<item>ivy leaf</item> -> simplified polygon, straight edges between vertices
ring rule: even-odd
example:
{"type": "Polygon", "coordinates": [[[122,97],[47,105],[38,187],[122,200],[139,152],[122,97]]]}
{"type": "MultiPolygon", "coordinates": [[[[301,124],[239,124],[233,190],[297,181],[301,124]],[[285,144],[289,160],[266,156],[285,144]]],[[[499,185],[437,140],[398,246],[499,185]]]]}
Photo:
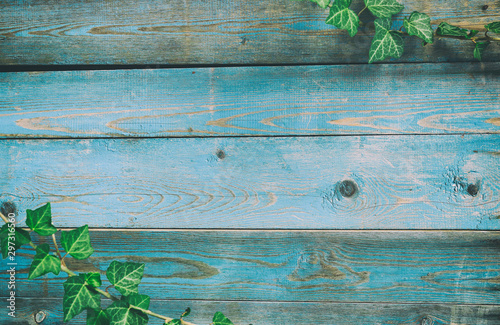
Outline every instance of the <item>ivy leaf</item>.
{"type": "Polygon", "coordinates": [[[56,257],[48,254],[50,249],[49,244],[42,244],[37,247],[36,252],[37,252],[32,261],[29,272],[28,279],[31,280],[51,272],[57,275],[60,273],[61,268],[61,264],[60,260],[56,257]]]}
{"type": "Polygon", "coordinates": [[[369,53],[369,63],[383,60],[388,57],[399,58],[403,53],[403,40],[398,32],[389,30],[391,23],[391,18],[379,18],[374,21],[376,30],[374,38],[372,41],[369,53]]]}
{"type": "Polygon", "coordinates": [[[61,241],[62,245],[66,252],[76,259],[81,260],[89,257],[94,251],[91,245],[90,240],[88,225],[86,225],[70,231],[66,232],[62,232],[61,237],[61,241]]]}
{"type": "Polygon", "coordinates": [[[69,277],[65,283],[63,283],[64,290],[63,305],[64,317],[63,321],[67,322],[87,308],[100,309],[100,294],[96,292],[87,285],[83,277],[81,275],[69,277]]]}
{"type": "Polygon", "coordinates": [[[359,17],[352,10],[348,8],[351,4],[351,0],[336,0],[330,9],[330,13],[326,20],[326,23],[348,31],[350,36],[353,37],[357,33],[359,25],[359,17]]]}
{"type": "Polygon", "coordinates": [[[474,54],[474,58],[475,58],[480,61],[482,60],[482,57],[484,49],[490,45],[490,41],[485,41],[487,42],[476,42],[475,45],[474,54]]]}
{"type": "Polygon", "coordinates": [[[84,279],[87,284],[95,288],[97,288],[101,286],[102,284],[100,277],[100,273],[96,272],[92,272],[88,273],[83,273],[79,275],[84,279]]]}
{"type": "Polygon", "coordinates": [[[234,325],[227,317],[220,312],[216,312],[213,317],[212,323],[214,324],[212,325],[234,325]]]}
{"type": "Polygon", "coordinates": [[[400,4],[395,0],[365,0],[365,4],[367,8],[371,11],[374,16],[381,18],[389,18],[394,15],[400,12],[404,7],[404,6],[400,4]]]}
{"type": "Polygon", "coordinates": [[[9,242],[14,238],[14,245],[10,245],[14,247],[14,251],[18,249],[23,245],[31,242],[30,233],[19,227],[14,227],[14,232],[9,230],[13,228],[8,226],[10,224],[4,224],[0,229],[0,243],[3,260],[8,257],[9,247],[9,242]],[[11,237],[11,239],[8,238],[11,237]]]}
{"type": "Polygon", "coordinates": [[[166,325],[182,325],[182,323],[181,319],[174,319],[170,320],[167,324],[166,322],[166,325]]]}
{"type": "Polygon", "coordinates": [[[191,310],[190,307],[187,307],[185,311],[181,314],[180,318],[186,317],[190,314],[191,310]]]}
{"type": "Polygon", "coordinates": [[[329,6],[331,0],[310,0],[310,1],[315,3],[322,8],[324,8],[328,7],[328,4],[329,6]]]}
{"type": "Polygon", "coordinates": [[[485,25],[485,28],[489,31],[493,32],[494,33],[500,33],[500,21],[496,22],[493,22],[489,24],[485,25]]]}
{"type": "Polygon", "coordinates": [[[101,309],[97,310],[91,309],[89,308],[87,311],[87,320],[86,325],[110,325],[110,321],[108,316],[105,311],[101,309]]]}
{"type": "Polygon", "coordinates": [[[122,300],[118,300],[113,302],[105,311],[108,316],[110,320],[110,324],[115,325],[146,325],[148,322],[148,315],[144,313],[129,306],[127,302],[122,300]]]}
{"type": "Polygon", "coordinates": [[[467,36],[468,39],[469,37],[469,39],[473,37],[479,33],[479,31],[477,30],[470,30],[467,36]]]}
{"type": "Polygon", "coordinates": [[[122,300],[126,301],[127,302],[131,305],[147,310],[149,309],[150,301],[150,297],[146,295],[136,294],[132,295],[126,296],[122,296],[122,300]]]}
{"type": "Polygon", "coordinates": [[[108,279],[122,295],[127,296],[133,294],[138,294],[138,286],[142,278],[144,270],[145,264],[141,263],[126,262],[122,263],[117,261],[113,261],[109,266],[106,272],[106,275],[108,279]]]}
{"type": "Polygon", "coordinates": [[[437,27],[436,34],[438,35],[445,36],[449,36],[468,37],[468,30],[455,26],[449,24],[445,22],[441,22],[439,26],[437,27]]]}
{"type": "Polygon", "coordinates": [[[52,224],[51,213],[51,207],[49,202],[47,204],[38,208],[34,210],[26,209],[27,216],[26,223],[30,229],[36,232],[40,235],[45,236],[49,236],[58,231],[52,224]]]}
{"type": "Polygon", "coordinates": [[[414,11],[407,20],[405,17],[403,24],[409,35],[417,36],[423,40],[427,43],[433,43],[434,37],[434,33],[430,23],[430,18],[427,14],[414,11]]]}

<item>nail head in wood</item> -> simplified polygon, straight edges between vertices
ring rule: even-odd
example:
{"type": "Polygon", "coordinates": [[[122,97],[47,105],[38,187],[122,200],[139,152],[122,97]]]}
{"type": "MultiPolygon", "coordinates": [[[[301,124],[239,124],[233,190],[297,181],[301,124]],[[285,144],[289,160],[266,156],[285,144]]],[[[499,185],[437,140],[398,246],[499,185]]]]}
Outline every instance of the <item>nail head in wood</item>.
{"type": "Polygon", "coordinates": [[[0,212],[5,216],[9,216],[9,214],[12,214],[17,215],[17,209],[16,204],[10,201],[5,201],[1,203],[0,208],[0,212]]]}
{"type": "Polygon", "coordinates": [[[478,195],[479,190],[478,186],[474,184],[469,184],[467,188],[467,192],[472,196],[474,197],[478,195]]]}
{"type": "Polygon", "coordinates": [[[216,156],[220,159],[222,160],[223,159],[227,156],[226,155],[224,151],[219,149],[216,153],[216,156]]]}
{"type": "Polygon", "coordinates": [[[351,197],[356,194],[357,190],[357,184],[350,180],[345,180],[341,182],[339,186],[339,191],[342,196],[347,198],[351,197]]]}
{"type": "Polygon", "coordinates": [[[38,324],[42,323],[45,319],[46,317],[46,313],[43,311],[39,311],[34,314],[35,323],[36,322],[38,324]]]}
{"type": "Polygon", "coordinates": [[[434,325],[434,320],[431,318],[426,316],[424,317],[423,317],[420,324],[423,325],[434,325]]]}

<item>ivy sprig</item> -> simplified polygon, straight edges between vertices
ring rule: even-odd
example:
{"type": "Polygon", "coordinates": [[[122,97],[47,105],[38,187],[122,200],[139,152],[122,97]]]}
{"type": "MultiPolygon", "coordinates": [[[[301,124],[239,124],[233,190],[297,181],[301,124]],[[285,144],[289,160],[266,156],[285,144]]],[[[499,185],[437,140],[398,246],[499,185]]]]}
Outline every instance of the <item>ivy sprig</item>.
{"type": "MultiPolygon", "coordinates": [[[[68,279],[63,283],[64,292],[63,303],[63,321],[67,322],[83,312],[87,311],[86,325],[144,325],[148,324],[150,316],[161,319],[165,324],[176,325],[196,325],[183,319],[189,315],[191,311],[189,307],[177,318],[172,318],[149,311],[150,297],[139,293],[139,286],[144,274],[145,263],[140,263],[112,261],[106,271],[106,277],[113,288],[122,295],[118,297],[100,289],[102,283],[100,272],[81,273],[77,274],[66,266],[64,259],[68,255],[78,260],[82,260],[91,256],[94,251],[91,244],[88,224],[69,231],[62,231],[60,238],[60,243],[65,253],[63,257],[57,243],[55,234],[58,230],[52,223],[52,216],[50,202],[34,210],[27,210],[26,223],[31,230],[42,236],[48,236],[52,237],[55,253],[51,252],[50,244],[44,243],[36,246],[31,239],[30,232],[15,225],[0,212],[0,216],[5,223],[0,230],[0,244],[3,258],[15,259],[15,251],[27,243],[36,250],[29,270],[28,279],[32,280],[50,273],[57,275],[62,271],[69,275],[68,279]],[[104,309],[100,308],[102,296],[112,300],[111,305],[104,309]]],[[[213,317],[211,325],[234,325],[229,319],[220,312],[216,312],[213,317]]]]}
{"type": "Polygon", "coordinates": [[[500,22],[492,22],[483,27],[487,30],[481,38],[477,36],[480,31],[455,26],[445,22],[439,24],[435,32],[432,27],[430,17],[426,14],[415,11],[403,19],[403,26],[398,30],[391,29],[393,16],[400,13],[405,7],[396,0],[363,0],[365,5],[357,15],[350,7],[353,0],[310,0],[322,8],[329,8],[329,13],[325,22],[338,28],[347,31],[350,36],[354,37],[363,23],[359,18],[361,13],[367,9],[374,16],[375,32],[369,51],[368,64],[390,58],[398,58],[402,56],[404,49],[404,43],[403,36],[414,36],[419,38],[423,41],[423,45],[433,43],[435,37],[446,37],[472,41],[475,45],[473,54],[475,59],[482,60],[484,50],[494,41],[500,41],[500,37],[492,36],[487,33],[500,33],[500,22]]]}

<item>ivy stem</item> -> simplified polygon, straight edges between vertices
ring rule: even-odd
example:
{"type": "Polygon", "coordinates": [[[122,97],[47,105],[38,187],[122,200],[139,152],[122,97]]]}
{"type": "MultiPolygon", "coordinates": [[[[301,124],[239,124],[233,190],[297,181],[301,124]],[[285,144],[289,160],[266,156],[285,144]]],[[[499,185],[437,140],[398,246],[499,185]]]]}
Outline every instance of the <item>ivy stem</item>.
{"type": "Polygon", "coordinates": [[[0,216],[4,222],[8,224],[9,222],[8,218],[6,217],[0,212],[0,216]]]}
{"type": "MultiPolygon", "coordinates": [[[[146,310],[139,307],[138,306],[130,305],[131,308],[135,309],[152,316],[165,320],[165,324],[166,323],[170,321],[174,319],[173,318],[165,317],[167,316],[160,315],[149,310],[146,310]]],[[[181,323],[185,325],[195,325],[194,323],[188,322],[181,319],[181,323]]]]}
{"type": "Polygon", "coordinates": [[[98,288],[94,288],[95,291],[108,298],[109,299],[113,300],[114,301],[120,300],[120,299],[114,296],[109,293],[98,288]]]}
{"type": "Polygon", "coordinates": [[[56,251],[57,255],[59,258],[61,262],[61,266],[67,267],[66,266],[66,265],[58,247],[56,239],[55,234],[52,234],[52,237],[53,241],[56,251]]]}
{"type": "Polygon", "coordinates": [[[363,11],[367,9],[367,6],[365,6],[357,15],[359,16],[363,11]]]}

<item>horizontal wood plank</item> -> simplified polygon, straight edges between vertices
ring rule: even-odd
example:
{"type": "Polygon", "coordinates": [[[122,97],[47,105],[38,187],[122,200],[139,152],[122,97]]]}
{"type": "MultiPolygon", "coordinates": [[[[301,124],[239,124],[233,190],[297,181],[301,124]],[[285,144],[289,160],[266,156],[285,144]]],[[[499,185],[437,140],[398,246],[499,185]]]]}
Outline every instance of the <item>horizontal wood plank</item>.
{"type": "MultiPolygon", "coordinates": [[[[128,0],[90,1],[68,0],[60,3],[49,0],[34,0],[20,1],[8,0],[3,2],[0,14],[0,65],[128,64],[164,65],[195,64],[247,64],[344,63],[367,62],[369,48],[374,32],[373,18],[366,12],[360,18],[366,22],[356,37],[352,38],[345,32],[325,24],[328,12],[309,2],[285,1],[278,2],[237,0],[228,2],[192,1],[128,0]]],[[[405,0],[405,11],[395,16],[395,24],[398,29],[404,18],[414,11],[424,12],[430,15],[434,29],[442,21],[467,27],[482,30],[487,23],[500,20],[499,5],[496,1],[488,1],[488,8],[484,10],[485,1],[475,1],[405,0]]],[[[395,62],[414,62],[473,61],[474,43],[440,38],[434,44],[423,47],[418,38],[408,38],[403,57],[395,62]]],[[[484,60],[498,60],[500,46],[490,46],[484,54],[484,60]]],[[[363,6],[363,1],[354,1],[352,9],[359,13],[363,6]]]]}
{"type": "Polygon", "coordinates": [[[7,95],[0,102],[0,138],[73,137],[165,137],[267,135],[425,134],[448,133],[500,133],[500,127],[500,63],[485,64],[426,64],[289,67],[219,68],[101,71],[79,71],[27,73],[0,73],[0,93],[7,95]]]}
{"type": "MultiPolygon", "coordinates": [[[[196,324],[206,324],[210,322],[215,311],[220,311],[229,317],[234,324],[241,325],[247,324],[272,325],[316,324],[321,325],[341,324],[352,325],[381,324],[420,325],[463,324],[488,325],[500,325],[500,307],[489,305],[458,305],[436,304],[391,304],[321,303],[307,302],[301,303],[279,302],[198,301],[160,300],[152,300],[150,310],[166,316],[177,317],[188,305],[192,311],[189,317],[184,318],[196,324]]],[[[17,300],[18,313],[16,319],[8,318],[2,313],[0,317],[1,324],[20,325],[35,325],[34,318],[43,319],[43,325],[60,325],[62,318],[62,299],[23,299],[17,300]]],[[[84,312],[70,321],[67,325],[82,325],[86,323],[84,312]]],[[[150,318],[150,324],[160,324],[155,318],[150,318]]],[[[107,306],[107,302],[103,300],[103,307],[107,306]]]]}
{"type": "Polygon", "coordinates": [[[500,135],[451,135],[447,136],[376,136],[328,137],[172,139],[12,140],[0,141],[0,152],[5,153],[0,169],[0,200],[13,202],[19,208],[19,221],[24,223],[25,211],[51,201],[55,224],[59,227],[72,227],[87,223],[92,227],[143,228],[233,228],[292,229],[500,229],[500,166],[499,151],[500,135]]]}
{"type": "MultiPolygon", "coordinates": [[[[103,288],[109,285],[104,273],[112,260],[147,263],[139,290],[157,299],[306,302],[327,302],[497,304],[500,298],[499,284],[500,274],[500,232],[454,231],[440,232],[432,231],[169,231],[91,231],[91,239],[95,252],[89,259],[79,261],[68,258],[66,263],[71,270],[82,272],[102,272],[103,288]]],[[[28,246],[17,253],[16,261],[18,265],[16,294],[20,297],[62,297],[64,277],[49,275],[33,280],[26,280],[30,261],[27,257],[35,251],[28,246]]],[[[2,271],[0,281],[6,281],[6,271],[2,271]]]]}

